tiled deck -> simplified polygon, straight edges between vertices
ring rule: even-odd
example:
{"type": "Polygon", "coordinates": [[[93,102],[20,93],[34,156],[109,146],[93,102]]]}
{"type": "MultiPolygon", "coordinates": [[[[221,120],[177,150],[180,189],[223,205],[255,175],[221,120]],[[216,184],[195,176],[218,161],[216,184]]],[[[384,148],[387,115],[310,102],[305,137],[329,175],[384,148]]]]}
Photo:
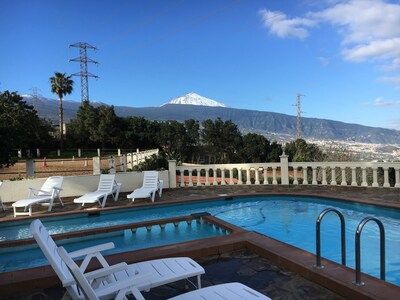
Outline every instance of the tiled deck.
{"type": "MultiPolygon", "coordinates": [[[[300,273],[318,283],[336,290],[348,298],[377,299],[393,299],[393,295],[399,295],[400,288],[390,285],[386,287],[379,284],[376,287],[374,279],[368,286],[373,294],[353,294],[351,283],[344,287],[335,279],[320,278],[309,267],[315,259],[310,255],[298,252],[294,247],[284,247],[275,241],[258,235],[254,233],[245,233],[230,236],[226,239],[215,238],[206,245],[199,243],[187,243],[167,250],[158,248],[149,258],[149,253],[140,250],[131,255],[127,253],[123,257],[116,255],[110,256],[110,260],[113,264],[122,260],[130,262],[165,256],[182,255],[192,256],[205,267],[207,273],[203,277],[203,286],[224,282],[239,281],[256,289],[274,299],[342,299],[338,295],[298,275],[300,273]],[[299,260],[296,264],[288,262],[291,258],[299,260]],[[277,253],[284,255],[278,258],[277,253]],[[272,249],[270,252],[264,249],[272,249]]],[[[155,198],[157,203],[164,203],[172,201],[190,200],[230,195],[269,194],[289,194],[314,195],[355,200],[362,202],[377,202],[391,206],[400,207],[400,193],[398,189],[335,187],[309,186],[219,186],[215,187],[199,187],[165,190],[162,199],[155,198]]],[[[4,299],[58,299],[63,294],[63,290],[60,286],[50,288],[29,289],[4,299]]],[[[145,295],[146,299],[164,299],[184,291],[176,284],[155,289],[150,293],[145,295]]],[[[107,206],[112,207],[144,205],[150,201],[137,201],[133,204],[122,194],[118,202],[108,201],[107,206]]],[[[63,208],[57,207],[51,215],[66,212],[80,211],[79,207],[69,199],[64,199],[67,205],[63,208]]],[[[347,282],[351,282],[354,272],[350,275],[338,266],[332,266],[340,279],[347,277],[347,282]]],[[[33,218],[45,216],[45,210],[35,206],[33,218]]],[[[13,219],[12,211],[8,210],[7,215],[2,217],[0,221],[13,219]]]]}

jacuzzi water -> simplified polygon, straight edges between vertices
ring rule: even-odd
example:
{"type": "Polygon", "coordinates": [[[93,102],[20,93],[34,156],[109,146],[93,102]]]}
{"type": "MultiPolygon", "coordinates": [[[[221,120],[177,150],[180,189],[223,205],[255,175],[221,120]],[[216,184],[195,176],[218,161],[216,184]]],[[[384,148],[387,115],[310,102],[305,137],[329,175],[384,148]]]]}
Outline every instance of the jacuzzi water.
{"type": "MultiPolygon", "coordinates": [[[[252,231],[256,231],[305,250],[315,253],[315,230],[317,216],[326,208],[335,208],[342,212],[345,218],[346,226],[346,257],[348,266],[354,268],[355,257],[354,250],[356,229],[361,220],[368,216],[376,217],[381,220],[385,227],[386,255],[386,280],[400,286],[400,211],[371,205],[365,205],[315,197],[277,196],[255,196],[249,197],[235,198],[231,200],[208,201],[185,204],[171,205],[142,209],[126,208],[116,211],[105,212],[97,217],[47,218],[42,220],[50,233],[57,233],[109,226],[184,215],[206,211],[215,216],[233,224],[252,231]]],[[[370,222],[364,227],[361,238],[361,271],[376,277],[380,276],[379,255],[379,228],[375,223],[370,222]]],[[[330,213],[325,216],[321,225],[321,238],[322,256],[339,263],[341,262],[340,238],[340,222],[336,214],[330,213]]],[[[30,237],[29,223],[23,222],[10,226],[0,225],[1,240],[9,240],[30,237]]],[[[0,262],[15,259],[14,253],[0,254],[0,262]]],[[[113,242],[115,237],[110,237],[106,239],[113,242]]],[[[181,240],[177,240],[168,241],[173,243],[181,240]]],[[[100,243],[94,239],[93,244],[100,243]]],[[[157,238],[149,237],[150,241],[157,238]]]]}

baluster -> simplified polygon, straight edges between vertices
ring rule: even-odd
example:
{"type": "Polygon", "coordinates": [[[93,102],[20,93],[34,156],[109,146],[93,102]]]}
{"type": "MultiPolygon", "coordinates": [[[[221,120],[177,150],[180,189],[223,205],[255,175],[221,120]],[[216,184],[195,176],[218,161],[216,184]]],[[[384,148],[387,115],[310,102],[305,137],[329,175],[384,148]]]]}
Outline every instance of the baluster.
{"type": "Polygon", "coordinates": [[[221,169],[221,185],[226,185],[225,178],[225,169],[223,169],[225,168],[221,169]]]}
{"type": "Polygon", "coordinates": [[[238,168],[238,184],[241,185],[243,184],[242,177],[242,169],[240,168],[238,168]]]}
{"type": "Polygon", "coordinates": [[[182,170],[180,171],[181,177],[181,181],[180,186],[183,187],[185,186],[184,177],[184,170],[182,170]]]}
{"type": "Polygon", "coordinates": [[[210,169],[205,169],[205,176],[206,174],[205,184],[206,186],[210,186],[209,175],[209,173],[210,169]]]}
{"type": "Polygon", "coordinates": [[[383,168],[384,172],[384,183],[383,187],[390,187],[389,178],[388,167],[385,167],[383,168]]]}
{"type": "Polygon", "coordinates": [[[302,166],[303,172],[303,185],[308,185],[308,181],[307,170],[307,166],[302,166]]]}
{"type": "Polygon", "coordinates": [[[312,167],[312,185],[317,185],[318,183],[316,178],[317,172],[317,167],[312,167]]]}
{"type": "Polygon", "coordinates": [[[269,184],[268,179],[268,167],[265,167],[264,170],[264,180],[263,184],[266,185],[268,185],[269,184]]]}
{"type": "Polygon", "coordinates": [[[400,187],[400,168],[397,168],[395,171],[395,181],[396,179],[395,187],[400,187]]]}
{"type": "Polygon", "coordinates": [[[367,180],[367,176],[366,167],[362,167],[361,170],[362,168],[362,181],[361,186],[366,187],[368,186],[367,180]]]}
{"type": "Polygon", "coordinates": [[[249,185],[251,184],[250,175],[250,168],[247,168],[246,171],[246,184],[249,185]]]}
{"type": "Polygon", "coordinates": [[[377,167],[374,167],[373,170],[373,182],[372,186],[375,187],[379,187],[378,180],[377,167]]]}
{"type": "Polygon", "coordinates": [[[192,174],[193,170],[189,169],[188,172],[189,170],[189,180],[188,185],[189,187],[193,187],[192,174]]]}
{"type": "Polygon", "coordinates": [[[200,169],[195,170],[197,171],[197,186],[201,186],[202,185],[201,182],[201,169],[200,169]]]}
{"type": "Polygon", "coordinates": [[[323,166],[322,169],[322,185],[327,185],[327,177],[326,170],[326,166],[323,166]]]}
{"type": "Polygon", "coordinates": [[[334,186],[337,185],[336,176],[336,167],[334,166],[332,167],[331,168],[331,182],[330,184],[334,186]]]}
{"type": "Polygon", "coordinates": [[[273,179],[272,183],[273,185],[277,185],[278,181],[277,183],[276,174],[276,167],[272,167],[272,171],[273,179]]]}
{"type": "Polygon", "coordinates": [[[357,186],[356,177],[356,167],[351,167],[352,173],[352,179],[351,186],[357,186]]]}
{"type": "Polygon", "coordinates": [[[258,185],[260,184],[259,177],[259,169],[257,166],[255,169],[255,184],[258,185]]]}
{"type": "Polygon", "coordinates": [[[298,173],[297,175],[298,169],[298,167],[293,167],[293,180],[294,178],[293,183],[294,185],[298,185],[298,179],[297,177],[298,173]]]}
{"type": "Polygon", "coordinates": [[[347,185],[346,178],[346,173],[345,175],[346,168],[344,167],[341,168],[342,174],[342,178],[341,185],[347,185]]]}
{"type": "Polygon", "coordinates": [[[217,169],[215,169],[217,168],[213,169],[213,174],[214,180],[213,181],[213,185],[218,185],[217,174],[217,169]]]}
{"type": "Polygon", "coordinates": [[[234,185],[233,174],[233,170],[231,167],[229,170],[229,176],[230,180],[229,185],[234,185]]]}

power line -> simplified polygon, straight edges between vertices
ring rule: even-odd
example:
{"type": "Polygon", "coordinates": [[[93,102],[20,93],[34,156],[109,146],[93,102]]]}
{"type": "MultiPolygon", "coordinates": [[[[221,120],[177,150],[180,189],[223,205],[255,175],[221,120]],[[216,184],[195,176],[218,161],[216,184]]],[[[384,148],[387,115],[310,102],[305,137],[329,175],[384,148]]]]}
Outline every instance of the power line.
{"type": "Polygon", "coordinates": [[[89,101],[89,92],[88,77],[99,78],[98,76],[88,72],[88,68],[87,64],[90,63],[98,64],[98,62],[91,59],[87,57],[87,49],[89,49],[97,51],[97,48],[86,43],[79,42],[68,46],[71,47],[79,48],[80,56],[79,58],[70,59],[69,61],[78,62],[80,63],[80,72],[72,74],[72,76],[79,76],[81,80],[81,98],[82,102],[85,101],[89,101]]]}

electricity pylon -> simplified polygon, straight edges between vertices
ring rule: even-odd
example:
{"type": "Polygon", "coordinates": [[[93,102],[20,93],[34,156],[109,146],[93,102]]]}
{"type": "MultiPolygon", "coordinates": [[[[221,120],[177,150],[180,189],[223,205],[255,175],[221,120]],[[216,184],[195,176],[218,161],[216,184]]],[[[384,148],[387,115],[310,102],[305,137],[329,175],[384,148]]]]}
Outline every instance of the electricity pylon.
{"type": "Polygon", "coordinates": [[[91,59],[87,57],[87,49],[89,49],[97,51],[98,49],[86,43],[79,42],[74,44],[69,45],[69,47],[74,47],[79,48],[80,54],[79,58],[70,59],[69,61],[78,62],[80,63],[80,72],[72,74],[72,76],[79,76],[81,80],[81,98],[82,102],[85,101],[89,101],[89,92],[88,77],[99,78],[98,76],[88,72],[88,68],[87,64],[90,63],[98,64],[98,62],[91,59]]]}
{"type": "Polygon", "coordinates": [[[296,105],[297,109],[297,122],[296,126],[297,132],[297,139],[301,139],[302,138],[301,125],[301,97],[303,96],[305,96],[300,93],[297,93],[297,98],[295,107],[296,105]]]}

